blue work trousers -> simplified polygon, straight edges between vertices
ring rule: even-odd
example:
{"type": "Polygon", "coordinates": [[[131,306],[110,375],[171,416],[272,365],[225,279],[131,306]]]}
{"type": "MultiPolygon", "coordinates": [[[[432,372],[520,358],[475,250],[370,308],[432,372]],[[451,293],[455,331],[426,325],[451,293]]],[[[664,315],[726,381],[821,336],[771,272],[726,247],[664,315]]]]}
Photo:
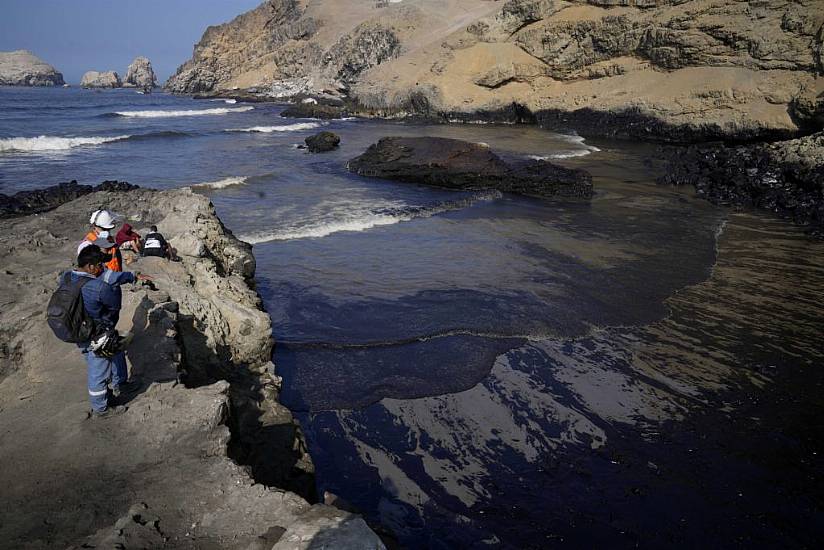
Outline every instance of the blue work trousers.
{"type": "Polygon", "coordinates": [[[92,409],[98,412],[106,411],[108,404],[108,385],[110,381],[113,388],[125,383],[128,377],[125,353],[121,352],[110,359],[100,357],[90,351],[82,351],[86,357],[88,376],[88,392],[92,409]]]}

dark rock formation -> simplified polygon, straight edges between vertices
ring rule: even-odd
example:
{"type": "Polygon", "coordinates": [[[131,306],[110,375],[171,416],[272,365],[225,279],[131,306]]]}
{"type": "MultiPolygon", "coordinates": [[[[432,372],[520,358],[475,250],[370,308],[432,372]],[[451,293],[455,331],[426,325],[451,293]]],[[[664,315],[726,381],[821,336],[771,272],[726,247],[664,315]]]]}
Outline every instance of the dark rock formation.
{"type": "Polygon", "coordinates": [[[346,113],[342,106],[313,102],[302,102],[291,105],[282,111],[280,116],[284,117],[299,118],[314,118],[327,120],[330,119],[339,119],[345,116],[346,113]]]}
{"type": "Polygon", "coordinates": [[[463,190],[496,189],[501,191],[541,197],[559,196],[589,198],[592,194],[591,176],[585,171],[577,169],[568,169],[543,161],[531,161],[521,164],[509,164],[492,152],[486,145],[452,139],[424,137],[413,138],[399,137],[386,137],[369,147],[365,153],[349,161],[347,169],[361,175],[463,190]]]}
{"type": "Polygon", "coordinates": [[[824,131],[813,135],[793,140],[769,144],[729,146],[694,146],[679,150],[674,154],[666,175],[659,179],[659,183],[680,185],[691,184],[696,188],[697,194],[717,204],[754,207],[771,210],[808,228],[811,233],[824,236],[824,131]]]}
{"type": "Polygon", "coordinates": [[[81,185],[75,180],[70,181],[42,189],[30,191],[22,191],[12,195],[0,194],[0,218],[9,218],[48,211],[84,195],[97,191],[130,191],[140,186],[114,180],[104,182],[97,186],[81,185]]]}
{"type": "Polygon", "coordinates": [[[18,50],[11,52],[0,52],[0,85],[17,86],[60,86],[64,84],[63,75],[52,66],[46,63],[30,52],[25,50],[18,50]]]}
{"type": "Polygon", "coordinates": [[[305,142],[310,153],[327,152],[337,148],[340,142],[340,136],[326,130],[312,136],[305,138],[305,142]]]}

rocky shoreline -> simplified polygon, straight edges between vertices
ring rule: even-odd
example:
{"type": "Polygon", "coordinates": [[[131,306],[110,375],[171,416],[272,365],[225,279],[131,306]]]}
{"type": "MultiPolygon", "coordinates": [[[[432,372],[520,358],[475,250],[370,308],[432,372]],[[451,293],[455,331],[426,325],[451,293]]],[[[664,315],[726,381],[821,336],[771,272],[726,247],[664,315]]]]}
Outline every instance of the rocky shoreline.
{"type": "Polygon", "coordinates": [[[186,189],[171,191],[138,190],[89,192],[47,212],[0,220],[3,271],[0,275],[0,408],[4,428],[0,450],[4,496],[0,505],[2,541],[14,547],[42,548],[73,545],[174,548],[306,548],[316,543],[381,549],[382,543],[359,517],[315,501],[313,469],[298,426],[287,409],[278,403],[279,379],[271,362],[271,324],[254,289],[255,262],[249,245],[237,240],[220,222],[207,198],[186,189]],[[128,353],[131,371],[142,383],[124,416],[104,421],[86,420],[85,363],[75,347],[55,340],[41,317],[59,271],[67,268],[90,211],[104,205],[118,212],[138,228],[155,222],[178,250],[182,263],[142,257],[133,267],[153,276],[158,290],[138,287],[125,290],[120,330],[134,330],[135,339],[128,353]]]}

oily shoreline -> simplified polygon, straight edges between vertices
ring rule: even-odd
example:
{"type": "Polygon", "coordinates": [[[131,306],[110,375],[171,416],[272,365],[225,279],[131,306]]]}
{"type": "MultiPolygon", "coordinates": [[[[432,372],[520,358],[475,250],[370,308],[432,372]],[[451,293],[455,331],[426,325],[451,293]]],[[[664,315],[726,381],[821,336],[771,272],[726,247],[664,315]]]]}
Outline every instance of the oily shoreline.
{"type": "Polygon", "coordinates": [[[292,414],[277,401],[279,379],[271,362],[271,324],[254,289],[254,259],[250,246],[237,240],[221,223],[208,199],[185,189],[170,191],[136,189],[126,192],[99,191],[87,194],[44,213],[1,220],[4,270],[0,276],[0,407],[4,428],[0,450],[5,467],[0,479],[5,486],[0,533],[5,544],[38,548],[79,544],[185,548],[215,547],[246,548],[253,543],[270,547],[306,547],[314,541],[379,548],[383,545],[358,516],[321,504],[314,505],[312,464],[292,414]],[[124,416],[100,422],[86,419],[85,363],[76,349],[53,338],[41,317],[58,273],[64,269],[87,222],[88,212],[104,204],[139,227],[157,222],[184,260],[178,264],[145,257],[132,266],[155,277],[157,290],[139,287],[125,289],[120,330],[132,330],[136,337],[128,353],[132,373],[142,381],[124,416]]]}
{"type": "MultiPolygon", "coordinates": [[[[659,179],[660,184],[693,186],[699,196],[719,205],[737,207],[751,207],[772,212],[801,226],[810,234],[817,237],[824,235],[824,142],[820,121],[812,111],[795,132],[765,128],[743,128],[730,130],[711,123],[695,125],[674,125],[634,109],[617,112],[584,108],[575,111],[547,110],[533,112],[523,105],[512,103],[496,111],[441,112],[434,109],[423,94],[412,94],[403,106],[390,110],[369,109],[353,100],[343,101],[317,96],[308,104],[306,95],[295,96],[282,116],[311,117],[320,109],[324,118],[339,118],[345,116],[444,124],[530,124],[550,131],[567,132],[571,129],[583,137],[643,141],[660,144],[668,164],[667,174],[659,179]]],[[[194,97],[216,97],[246,100],[251,92],[219,91],[194,97]]],[[[253,92],[261,102],[267,98],[264,92],[253,92]]],[[[268,97],[269,101],[283,103],[283,99],[268,97]]]]}

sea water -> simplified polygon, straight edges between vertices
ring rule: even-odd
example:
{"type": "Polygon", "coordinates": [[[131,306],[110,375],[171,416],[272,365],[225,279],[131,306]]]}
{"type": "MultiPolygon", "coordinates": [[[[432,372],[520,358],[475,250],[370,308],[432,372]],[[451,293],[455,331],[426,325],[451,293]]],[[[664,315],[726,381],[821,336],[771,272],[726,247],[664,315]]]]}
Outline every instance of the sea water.
{"type": "Polygon", "coordinates": [[[428,125],[355,119],[331,121],[280,118],[281,106],[108,90],[0,88],[0,193],[39,188],[74,179],[88,185],[114,178],[154,189],[187,186],[210,197],[228,228],[255,247],[258,287],[273,323],[276,367],[284,382],[281,399],[297,414],[315,462],[319,494],[329,491],[350,502],[373,524],[408,547],[617,547],[752,543],[780,546],[789,538],[802,545],[822,536],[820,435],[821,333],[824,249],[795,228],[762,214],[724,210],[694,198],[692,190],[657,186],[660,150],[650,145],[581,139],[571,127],[561,134],[521,125],[428,125]],[[345,169],[346,161],[387,135],[452,137],[486,144],[507,159],[540,158],[591,171],[596,192],[592,201],[532,199],[489,191],[459,192],[355,176],[345,169]],[[339,150],[312,155],[296,146],[321,129],[341,135],[339,150]]]}

